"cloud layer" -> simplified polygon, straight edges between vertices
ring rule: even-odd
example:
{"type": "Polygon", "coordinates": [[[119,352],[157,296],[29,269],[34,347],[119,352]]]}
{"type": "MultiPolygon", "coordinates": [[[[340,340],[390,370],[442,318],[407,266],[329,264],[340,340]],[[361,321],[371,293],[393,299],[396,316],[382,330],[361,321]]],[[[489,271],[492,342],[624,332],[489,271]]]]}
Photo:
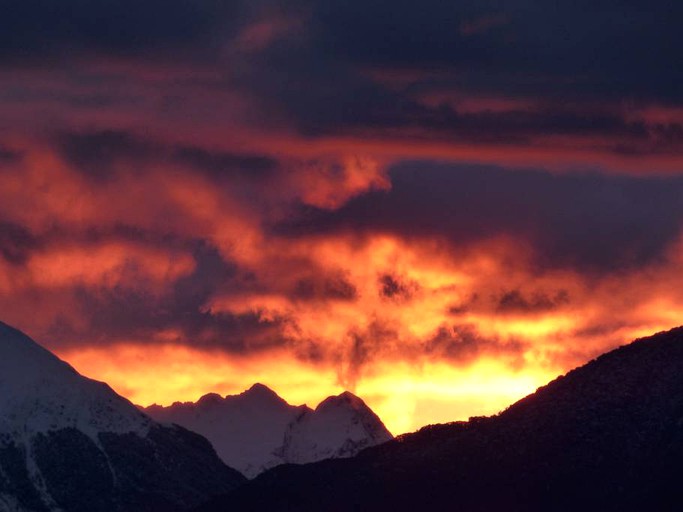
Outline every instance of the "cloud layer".
{"type": "Polygon", "coordinates": [[[362,392],[396,430],[496,410],[545,380],[635,336],[679,324],[683,307],[680,283],[683,258],[683,100],[677,50],[683,43],[677,21],[683,13],[676,2],[630,2],[598,7],[590,2],[427,2],[418,9],[409,2],[192,2],[29,1],[11,2],[0,23],[0,305],[4,320],[18,325],[92,376],[106,379],[139,402],[195,399],[203,391],[235,392],[257,380],[270,383],[291,400],[314,401],[343,386],[362,392]],[[173,366],[176,379],[150,390],[149,376],[173,366]]]}

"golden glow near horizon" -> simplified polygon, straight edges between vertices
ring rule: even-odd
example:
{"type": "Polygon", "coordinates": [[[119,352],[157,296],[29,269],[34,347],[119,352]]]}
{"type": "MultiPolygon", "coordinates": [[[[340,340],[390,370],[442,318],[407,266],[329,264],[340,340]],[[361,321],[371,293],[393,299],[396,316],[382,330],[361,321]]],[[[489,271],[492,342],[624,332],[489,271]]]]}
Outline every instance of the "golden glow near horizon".
{"type": "MultiPolygon", "coordinates": [[[[4,189],[0,209],[15,223],[38,233],[50,233],[57,219],[76,234],[29,250],[20,264],[0,258],[0,307],[6,320],[32,333],[52,333],[54,325],[69,327],[55,343],[46,335],[35,336],[86,375],[107,382],[123,395],[140,404],[192,401],[207,393],[237,394],[257,382],[265,383],[291,403],[315,405],[325,397],[349,389],[364,398],[396,434],[430,423],[464,419],[473,415],[495,413],[555,377],[605,351],[641,336],[678,325],[683,317],[683,242],[674,239],[656,260],[596,277],[570,265],[538,267],[538,250],[528,239],[497,232],[461,243],[435,233],[405,232],[395,229],[336,229],[290,235],[265,230],[269,216],[246,205],[231,187],[218,187],[207,177],[180,169],[172,173],[155,167],[140,175],[121,172],[104,187],[95,187],[54,155],[28,152],[25,166],[0,177],[4,189]],[[213,282],[214,266],[233,268],[229,283],[213,282]],[[198,238],[220,264],[203,261],[196,254],[198,238]],[[224,329],[208,326],[193,338],[197,322],[213,319],[224,329]],[[130,314],[137,324],[118,329],[130,314]],[[192,316],[194,331],[184,324],[184,315],[192,316]],[[224,328],[233,320],[247,328],[224,328]],[[24,208],[39,200],[42,208],[24,208]],[[120,226],[134,226],[129,233],[120,226]]],[[[262,197],[277,206],[283,195],[323,209],[334,209],[367,190],[391,188],[382,161],[346,159],[334,174],[303,164],[280,178],[277,202],[265,188],[262,197]]]]}
{"type": "MultiPolygon", "coordinates": [[[[174,345],[151,346],[147,345],[122,344],[104,349],[93,348],[61,352],[60,356],[86,376],[107,382],[115,390],[136,404],[145,406],[153,404],[168,405],[177,401],[195,401],[206,393],[215,392],[223,395],[240,393],[257,381],[269,386],[292,405],[306,404],[313,407],[328,396],[341,393],[345,389],[337,382],[334,369],[316,367],[302,363],[283,352],[264,354],[260,358],[211,353],[174,345]]],[[[397,434],[412,431],[427,424],[461,420],[473,415],[493,414],[533,391],[554,377],[553,373],[538,371],[515,371],[492,359],[478,361],[467,367],[459,368],[440,362],[417,365],[387,362],[374,368],[373,373],[362,380],[354,390],[380,417],[392,433],[397,434]]]]}
{"type": "MultiPolygon", "coordinates": [[[[387,235],[368,238],[332,238],[282,244],[275,241],[266,247],[242,246],[239,255],[249,254],[242,263],[270,282],[270,290],[213,296],[206,304],[206,311],[236,315],[254,314],[262,322],[281,321],[283,343],[276,348],[252,339],[250,346],[240,352],[192,346],[192,339],[180,344],[182,332],[169,329],[143,341],[134,339],[62,350],[58,353],[86,376],[107,382],[118,392],[140,405],[196,400],[206,393],[236,394],[259,382],[268,385],[290,403],[314,406],[326,397],[347,389],[358,394],[374,409],[394,434],[412,431],[424,425],[496,413],[557,376],[603,352],[641,336],[674,326],[683,315],[683,301],[667,286],[675,263],[592,284],[571,272],[548,272],[530,277],[523,249],[506,239],[490,240],[481,246],[453,256],[434,241],[415,246],[387,235]],[[323,297],[302,301],[287,292],[309,269],[272,272],[274,258],[282,265],[305,257],[316,264],[316,272],[354,288],[353,298],[323,297]],[[504,304],[500,290],[523,290],[504,304]],[[391,275],[390,292],[382,292],[382,276],[391,275]],[[628,321],[610,321],[626,310],[628,321]],[[563,290],[558,298],[545,290],[563,290]],[[606,332],[593,327],[608,324],[606,332]],[[633,291],[650,290],[638,297],[633,291]]],[[[192,269],[182,257],[164,266],[164,274],[182,275],[192,269]]],[[[115,275],[117,260],[109,258],[102,264],[102,280],[115,275]]],[[[129,251],[130,256],[158,266],[158,255],[129,251]]],[[[92,264],[92,279],[100,279],[96,265],[92,264]]]]}

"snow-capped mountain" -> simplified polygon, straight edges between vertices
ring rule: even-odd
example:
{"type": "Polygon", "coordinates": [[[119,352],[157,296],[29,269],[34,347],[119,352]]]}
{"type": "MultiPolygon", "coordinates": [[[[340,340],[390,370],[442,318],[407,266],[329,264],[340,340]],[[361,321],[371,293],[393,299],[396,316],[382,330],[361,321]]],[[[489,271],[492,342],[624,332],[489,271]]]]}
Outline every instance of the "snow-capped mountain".
{"type": "Polygon", "coordinates": [[[266,386],[258,384],[238,395],[222,397],[216,394],[204,395],[198,402],[176,403],[169,407],[151,406],[144,411],[159,422],[174,423],[201,434],[211,441],[219,456],[248,477],[252,477],[266,469],[282,463],[282,458],[276,454],[282,447],[284,433],[290,424],[309,408],[291,406],[266,386]]]}
{"type": "Polygon", "coordinates": [[[155,510],[185,510],[218,493],[230,490],[244,481],[242,475],[224,465],[206,440],[180,427],[161,426],[104,384],[83,377],[67,364],[20,332],[0,322],[0,511],[125,512],[155,510]]]}
{"type": "Polygon", "coordinates": [[[308,408],[294,421],[289,424],[286,432],[282,449],[282,460],[291,463],[307,463],[329,458],[338,458],[351,457],[364,448],[385,442],[393,438],[378,417],[361,399],[349,392],[345,392],[337,396],[330,397],[321,402],[314,411],[308,408]]]}
{"type": "Polygon", "coordinates": [[[224,462],[251,478],[272,467],[285,463],[304,463],[329,458],[351,457],[364,448],[390,440],[392,436],[374,412],[359,398],[348,392],[325,399],[314,411],[306,406],[292,406],[263,384],[256,384],[248,390],[238,395],[224,397],[214,394],[205,395],[196,403],[176,403],[169,407],[151,406],[144,411],[157,421],[177,424],[201,434],[211,441],[224,462]]]}

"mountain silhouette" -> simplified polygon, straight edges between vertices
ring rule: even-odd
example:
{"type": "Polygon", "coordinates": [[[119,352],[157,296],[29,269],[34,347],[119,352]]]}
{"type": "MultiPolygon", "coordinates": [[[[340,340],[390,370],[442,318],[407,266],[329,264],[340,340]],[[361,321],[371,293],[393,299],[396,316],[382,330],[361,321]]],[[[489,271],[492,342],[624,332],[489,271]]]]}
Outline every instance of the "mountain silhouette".
{"type": "Polygon", "coordinates": [[[265,385],[257,383],[243,393],[222,397],[216,394],[205,395],[196,402],[176,403],[167,407],[154,405],[142,410],[159,422],[177,424],[205,436],[213,445],[224,462],[251,478],[268,469],[284,463],[307,463],[329,458],[351,457],[365,448],[385,442],[393,438],[377,415],[358,397],[349,392],[327,398],[314,409],[307,407],[290,405],[265,385]]]}
{"type": "Polygon", "coordinates": [[[238,489],[199,508],[203,512],[232,510],[251,511],[451,510],[464,511],[672,511],[682,509],[683,493],[683,327],[638,340],[606,354],[544,386],[496,416],[473,418],[466,422],[430,426],[365,451],[350,459],[325,461],[301,466],[285,465],[270,470],[238,489]]]}

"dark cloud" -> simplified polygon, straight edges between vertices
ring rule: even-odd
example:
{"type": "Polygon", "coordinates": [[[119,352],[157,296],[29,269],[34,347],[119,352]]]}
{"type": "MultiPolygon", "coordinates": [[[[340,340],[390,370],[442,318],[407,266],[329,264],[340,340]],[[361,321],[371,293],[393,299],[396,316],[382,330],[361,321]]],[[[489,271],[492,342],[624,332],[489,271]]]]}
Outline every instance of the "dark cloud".
{"type": "Polygon", "coordinates": [[[369,340],[362,336],[354,333],[349,347],[348,364],[346,372],[340,373],[339,378],[341,384],[347,389],[355,390],[356,385],[361,375],[363,367],[367,362],[370,355],[370,350],[376,344],[376,340],[369,340]]]}
{"type": "Polygon", "coordinates": [[[248,153],[230,152],[187,145],[174,145],[140,136],[130,131],[118,130],[100,130],[98,131],[70,132],[62,133],[56,137],[56,144],[61,155],[77,169],[87,175],[97,179],[105,179],[112,176],[115,171],[123,169],[128,172],[144,170],[149,163],[172,163],[191,170],[202,172],[213,178],[245,178],[257,181],[272,177],[280,168],[279,162],[270,156],[248,153]]]}
{"type": "Polygon", "coordinates": [[[354,390],[358,381],[362,378],[363,371],[368,364],[372,362],[374,358],[386,351],[389,346],[396,343],[399,338],[399,333],[393,326],[376,319],[363,329],[355,329],[349,332],[350,341],[345,348],[345,352],[338,355],[342,366],[338,374],[339,383],[347,389],[354,390]]]}
{"type": "Polygon", "coordinates": [[[390,232],[405,238],[438,237],[460,246],[500,235],[507,235],[531,244],[536,251],[539,268],[573,266],[583,271],[612,271],[631,266],[637,266],[660,259],[670,243],[676,239],[683,224],[683,177],[645,178],[603,175],[595,173],[554,174],[530,170],[512,171],[494,167],[439,164],[422,161],[397,164],[390,172],[392,187],[387,191],[374,191],[352,200],[337,211],[318,210],[310,207],[303,208],[288,221],[273,227],[273,232],[282,236],[302,236],[315,233],[356,232],[390,232]]]}
{"type": "Polygon", "coordinates": [[[616,153],[628,156],[641,156],[649,154],[680,154],[683,147],[683,125],[676,123],[670,123],[664,124],[660,123],[646,127],[647,136],[633,142],[629,144],[625,142],[619,142],[612,147],[616,153]]]}
{"type": "Polygon", "coordinates": [[[466,363],[476,359],[483,354],[505,356],[510,364],[520,364],[526,347],[522,342],[512,339],[503,341],[495,337],[482,336],[473,325],[463,325],[441,326],[432,337],[425,341],[424,349],[427,354],[445,358],[460,363],[466,363]]]}
{"type": "Polygon", "coordinates": [[[625,328],[632,328],[635,326],[629,323],[628,319],[622,319],[618,321],[602,322],[591,322],[581,328],[576,330],[573,334],[580,338],[588,338],[612,336],[614,335],[613,333],[625,328]]]}
{"type": "MultiPolygon", "coordinates": [[[[681,154],[683,146],[680,134],[683,128],[679,123],[650,126],[641,120],[626,120],[618,109],[601,111],[594,106],[567,108],[560,102],[549,102],[531,107],[510,107],[510,110],[498,112],[484,109],[480,112],[459,112],[458,107],[443,103],[427,106],[411,96],[384,89],[377,85],[359,83],[358,87],[351,86],[351,91],[341,90],[327,97],[316,99],[315,92],[298,99],[287,96],[287,109],[298,108],[291,114],[300,129],[306,136],[319,137],[336,133],[381,135],[394,133],[400,138],[405,134],[419,139],[427,134],[432,141],[477,144],[493,144],[507,146],[530,146],[539,144],[538,138],[551,134],[558,136],[592,137],[595,148],[624,155],[629,154],[681,154]]],[[[320,90],[329,91],[324,85],[320,90]]]]}
{"type": "Polygon", "coordinates": [[[143,163],[153,156],[158,148],[155,144],[150,141],[140,138],[129,132],[116,130],[104,130],[95,132],[73,133],[63,133],[58,138],[58,145],[63,156],[80,171],[95,178],[104,179],[111,174],[117,164],[134,162],[143,163]]]}
{"type": "Polygon", "coordinates": [[[241,281],[236,267],[222,258],[215,248],[203,241],[193,241],[193,255],[197,266],[191,274],[179,278],[161,295],[141,277],[134,286],[74,286],[73,290],[77,300],[80,317],[77,325],[64,316],[57,316],[45,334],[55,346],[104,345],[123,340],[134,339],[139,342],[158,343],[156,335],[161,332],[174,332],[174,338],[166,341],[203,348],[216,348],[235,353],[254,351],[280,345],[286,342],[281,335],[283,319],[264,320],[254,313],[236,315],[227,313],[206,311],[206,301],[220,290],[237,292],[245,285],[241,281]]]}
{"type": "Polygon", "coordinates": [[[515,313],[540,313],[550,311],[567,304],[570,302],[569,294],[565,290],[561,290],[553,295],[549,295],[541,292],[536,292],[526,296],[518,290],[511,290],[501,295],[497,302],[497,310],[504,313],[508,312],[515,313]]]}
{"type": "Polygon", "coordinates": [[[293,290],[290,294],[292,298],[299,300],[332,300],[351,301],[357,298],[358,293],[354,285],[348,281],[344,275],[336,276],[315,276],[304,278],[297,280],[293,290]]]}
{"type": "Polygon", "coordinates": [[[480,302],[478,293],[472,293],[471,296],[457,304],[450,306],[448,310],[449,314],[456,316],[464,314],[468,312],[477,306],[480,302]]]}
{"type": "MultiPolygon", "coordinates": [[[[597,5],[587,0],[548,3],[537,0],[519,0],[502,4],[498,1],[424,2],[417,9],[414,3],[381,0],[341,2],[294,1],[285,3],[273,0],[222,2],[211,0],[155,0],[144,2],[100,0],[10,1],[0,22],[0,55],[28,66],[48,60],[56,66],[82,55],[95,60],[113,55],[136,63],[132,69],[144,70],[163,61],[183,68],[213,70],[216,82],[203,84],[207,94],[239,89],[253,100],[253,120],[268,125],[282,121],[281,113],[306,136],[351,132],[362,135],[370,131],[395,134],[398,129],[427,130],[430,136],[458,142],[530,144],[535,136],[556,135],[611,136],[608,149],[623,155],[656,153],[681,154],[681,121],[649,124],[623,116],[625,111],[642,104],[682,105],[683,70],[677,64],[683,36],[676,21],[683,17],[683,7],[677,1],[661,0],[645,4],[637,0],[597,5]],[[525,98],[537,104],[532,108],[516,108],[503,112],[468,112],[448,104],[426,104],[419,99],[441,92],[500,98],[525,98]],[[255,25],[272,44],[259,45],[257,53],[240,49],[239,40],[255,25]],[[275,23],[291,22],[297,29],[277,31],[275,23]]],[[[107,86],[114,77],[99,76],[100,90],[94,97],[97,106],[108,104],[107,86]]],[[[186,155],[211,168],[226,164],[197,155],[186,155]]],[[[248,162],[262,169],[267,163],[248,162]]]]}
{"type": "Polygon", "coordinates": [[[229,176],[238,174],[255,179],[262,179],[273,175],[280,167],[279,162],[273,158],[263,155],[247,154],[219,151],[210,151],[199,147],[183,146],[174,150],[172,154],[173,160],[207,172],[215,176],[229,176]]]}
{"type": "Polygon", "coordinates": [[[32,251],[40,247],[42,243],[40,239],[32,234],[28,229],[21,225],[15,223],[0,221],[0,256],[10,263],[16,265],[20,265],[24,263],[32,251]]]}
{"type": "Polygon", "coordinates": [[[417,9],[413,3],[376,0],[368,2],[312,2],[304,30],[307,37],[280,43],[252,60],[240,61],[240,71],[232,77],[232,85],[259,96],[266,123],[273,110],[286,112],[292,124],[309,137],[339,133],[423,136],[461,143],[533,144],[534,138],[550,135],[608,137],[615,141],[595,140],[621,155],[630,146],[640,154],[656,153],[681,154],[680,122],[664,122],[651,126],[641,120],[628,118],[624,113],[650,102],[680,106],[682,76],[675,49],[683,44],[682,34],[673,20],[683,16],[683,6],[664,0],[649,4],[645,10],[636,1],[597,7],[588,1],[552,3],[524,0],[503,5],[495,1],[425,2],[417,9]],[[500,111],[494,109],[471,112],[446,102],[426,103],[422,99],[444,92],[477,98],[524,99],[532,104],[500,111]],[[463,30],[458,27],[483,27],[463,30]]]}
{"type": "Polygon", "coordinates": [[[230,29],[229,21],[238,17],[240,4],[233,2],[174,0],[169,1],[153,0],[142,3],[129,0],[120,1],[104,0],[70,0],[62,2],[52,2],[48,0],[36,0],[20,1],[11,0],[5,4],[0,25],[0,50],[6,59],[13,60],[51,57],[61,59],[68,53],[90,53],[101,51],[116,54],[133,55],[150,50],[177,51],[199,43],[205,45],[220,43],[210,39],[221,27],[230,29]]]}
{"type": "Polygon", "coordinates": [[[8,148],[6,148],[0,145],[0,164],[14,163],[18,161],[22,158],[22,153],[8,148]]]}
{"type": "Polygon", "coordinates": [[[240,36],[245,27],[260,20],[264,15],[284,17],[305,12],[312,3],[306,0],[292,0],[285,3],[275,0],[238,0],[229,2],[217,0],[149,0],[142,3],[131,0],[66,0],[62,2],[52,2],[48,0],[9,0],[4,7],[0,27],[0,62],[5,65],[22,66],[48,62],[58,66],[66,60],[102,56],[152,61],[157,64],[200,63],[215,63],[225,57],[226,48],[240,36]]]}
{"type": "Polygon", "coordinates": [[[426,2],[418,9],[410,2],[387,2],[383,0],[372,0],[368,2],[318,3],[316,13],[324,28],[320,37],[321,52],[356,63],[393,69],[453,69],[465,74],[459,81],[465,85],[492,88],[502,85],[515,90],[548,94],[572,92],[612,94],[652,94],[680,99],[680,91],[673,85],[681,79],[681,70],[673,71],[671,65],[677,58],[675,49],[681,45],[681,34],[675,21],[683,15],[683,7],[675,1],[662,0],[646,4],[638,0],[598,5],[587,0],[549,3],[536,0],[520,0],[503,4],[494,0],[474,0],[454,3],[426,2]],[[504,20],[476,33],[464,33],[457,28],[486,19],[504,20]],[[672,71],[678,80],[671,81],[672,71]]]}
{"type": "Polygon", "coordinates": [[[412,281],[406,281],[399,277],[388,274],[384,274],[379,277],[379,291],[381,296],[388,299],[397,300],[405,299],[406,300],[412,298],[419,287],[419,285],[412,281]]]}

